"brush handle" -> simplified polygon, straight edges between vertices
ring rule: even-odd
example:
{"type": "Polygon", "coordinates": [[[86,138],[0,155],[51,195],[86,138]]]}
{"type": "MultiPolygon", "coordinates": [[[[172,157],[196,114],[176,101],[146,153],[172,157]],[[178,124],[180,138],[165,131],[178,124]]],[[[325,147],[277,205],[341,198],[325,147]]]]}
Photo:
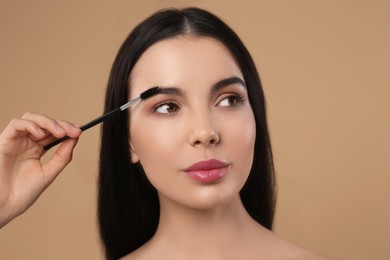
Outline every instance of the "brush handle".
{"type": "MultiPolygon", "coordinates": [[[[146,99],[159,93],[160,93],[161,89],[158,87],[154,87],[147,90],[140,94],[140,96],[131,100],[125,104],[120,107],[109,112],[95,119],[80,127],[81,131],[84,131],[100,123],[108,118],[114,114],[126,110],[129,106],[138,101],[142,99],[146,99]]],[[[44,145],[44,150],[47,150],[60,143],[70,138],[71,137],[65,136],[61,138],[60,138],[49,144],[45,146],[44,145]]]]}
{"type": "MultiPolygon", "coordinates": [[[[117,108],[117,109],[111,111],[89,122],[80,127],[80,131],[84,131],[102,122],[114,114],[115,114],[122,111],[121,108],[117,108]]],[[[44,145],[44,150],[48,150],[53,147],[62,142],[70,138],[69,136],[65,136],[61,138],[60,138],[45,146],[44,145]]]]}

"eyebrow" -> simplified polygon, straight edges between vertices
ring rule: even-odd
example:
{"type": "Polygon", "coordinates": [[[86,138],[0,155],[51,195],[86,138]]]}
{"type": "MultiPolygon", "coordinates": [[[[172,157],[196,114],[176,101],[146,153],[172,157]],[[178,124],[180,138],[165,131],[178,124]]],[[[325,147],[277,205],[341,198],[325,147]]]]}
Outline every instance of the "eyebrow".
{"type": "MultiPolygon", "coordinates": [[[[211,94],[213,94],[221,89],[230,85],[237,84],[238,84],[246,88],[246,84],[245,83],[241,78],[234,76],[224,79],[223,79],[213,84],[211,88],[211,94]]],[[[185,97],[185,92],[181,89],[177,87],[169,87],[159,86],[159,93],[157,94],[167,94],[174,95],[182,97],[185,97]]]]}
{"type": "Polygon", "coordinates": [[[245,83],[241,78],[234,76],[232,77],[228,77],[230,78],[223,79],[215,83],[212,87],[211,92],[214,93],[221,89],[230,85],[237,84],[238,84],[246,88],[246,84],[245,83]]]}
{"type": "Polygon", "coordinates": [[[183,97],[185,96],[185,92],[181,89],[176,87],[170,87],[158,86],[159,90],[157,94],[165,94],[174,95],[178,96],[183,97]]]}

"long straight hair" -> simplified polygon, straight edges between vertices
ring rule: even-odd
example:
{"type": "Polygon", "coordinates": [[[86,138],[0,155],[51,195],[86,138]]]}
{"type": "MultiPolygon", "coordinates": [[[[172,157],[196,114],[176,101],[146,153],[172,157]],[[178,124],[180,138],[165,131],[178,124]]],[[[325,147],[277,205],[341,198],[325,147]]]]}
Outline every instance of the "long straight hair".
{"type": "MultiPolygon", "coordinates": [[[[181,35],[190,35],[211,37],[218,40],[228,48],[238,64],[246,82],[249,99],[255,117],[256,127],[256,136],[253,163],[249,176],[240,193],[241,200],[251,217],[268,229],[272,229],[273,218],[275,206],[275,192],[274,169],[266,116],[265,100],[259,76],[254,63],[248,51],[235,32],[216,16],[204,10],[196,8],[186,8],[181,10],[177,9],[165,9],[154,14],[138,25],[130,34],[121,47],[113,64],[108,83],[105,104],[105,112],[111,111],[128,101],[130,88],[129,83],[129,76],[134,66],[140,57],[150,46],[159,41],[181,35]]],[[[158,226],[160,209],[157,192],[146,177],[141,165],[132,163],[129,145],[129,122],[128,113],[121,113],[103,123],[101,139],[98,192],[98,214],[101,238],[103,243],[107,259],[117,259],[139,248],[153,236],[158,226]]]]}

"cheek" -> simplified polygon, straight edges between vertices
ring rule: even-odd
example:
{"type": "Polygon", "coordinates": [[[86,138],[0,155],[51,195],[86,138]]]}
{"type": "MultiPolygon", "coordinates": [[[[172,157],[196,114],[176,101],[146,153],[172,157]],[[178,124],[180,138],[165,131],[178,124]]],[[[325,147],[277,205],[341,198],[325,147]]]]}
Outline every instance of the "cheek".
{"type": "Polygon", "coordinates": [[[245,147],[250,148],[254,143],[256,136],[256,125],[253,113],[250,109],[245,113],[240,113],[239,115],[232,117],[227,117],[229,121],[226,121],[226,118],[223,118],[225,126],[224,129],[226,134],[226,138],[233,139],[233,140],[228,141],[235,145],[239,148],[243,148],[245,147]]]}
{"type": "Polygon", "coordinates": [[[164,122],[158,124],[144,120],[142,123],[142,129],[135,126],[130,130],[133,148],[138,157],[144,169],[146,174],[151,181],[159,176],[161,176],[163,171],[169,171],[173,165],[173,161],[180,148],[178,131],[172,124],[168,124],[164,122]]]}
{"type": "Polygon", "coordinates": [[[256,137],[256,125],[254,117],[252,112],[239,118],[225,130],[226,132],[225,141],[228,145],[230,151],[237,168],[244,173],[248,174],[252,166],[253,161],[254,149],[256,137]]]}
{"type": "Polygon", "coordinates": [[[254,143],[256,138],[256,127],[255,122],[253,117],[247,116],[249,117],[245,120],[241,120],[230,128],[232,132],[236,137],[231,144],[236,145],[237,149],[242,149],[249,150],[254,147],[254,143]]]}
{"type": "Polygon", "coordinates": [[[133,141],[131,142],[135,151],[139,157],[141,162],[145,162],[151,161],[169,156],[175,145],[173,136],[175,136],[172,127],[167,126],[163,126],[156,127],[156,125],[149,125],[144,123],[142,128],[134,128],[131,132],[131,138],[133,141]]]}

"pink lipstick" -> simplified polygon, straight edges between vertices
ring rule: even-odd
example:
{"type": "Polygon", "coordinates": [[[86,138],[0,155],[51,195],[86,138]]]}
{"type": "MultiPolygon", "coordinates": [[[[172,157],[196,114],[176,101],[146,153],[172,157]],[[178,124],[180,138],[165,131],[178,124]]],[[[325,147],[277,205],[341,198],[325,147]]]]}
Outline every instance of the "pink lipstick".
{"type": "Polygon", "coordinates": [[[201,161],[196,163],[185,169],[184,170],[188,175],[190,177],[194,180],[198,182],[205,183],[210,183],[215,182],[219,180],[226,175],[229,164],[222,162],[218,160],[213,159],[211,160],[201,161]]]}

